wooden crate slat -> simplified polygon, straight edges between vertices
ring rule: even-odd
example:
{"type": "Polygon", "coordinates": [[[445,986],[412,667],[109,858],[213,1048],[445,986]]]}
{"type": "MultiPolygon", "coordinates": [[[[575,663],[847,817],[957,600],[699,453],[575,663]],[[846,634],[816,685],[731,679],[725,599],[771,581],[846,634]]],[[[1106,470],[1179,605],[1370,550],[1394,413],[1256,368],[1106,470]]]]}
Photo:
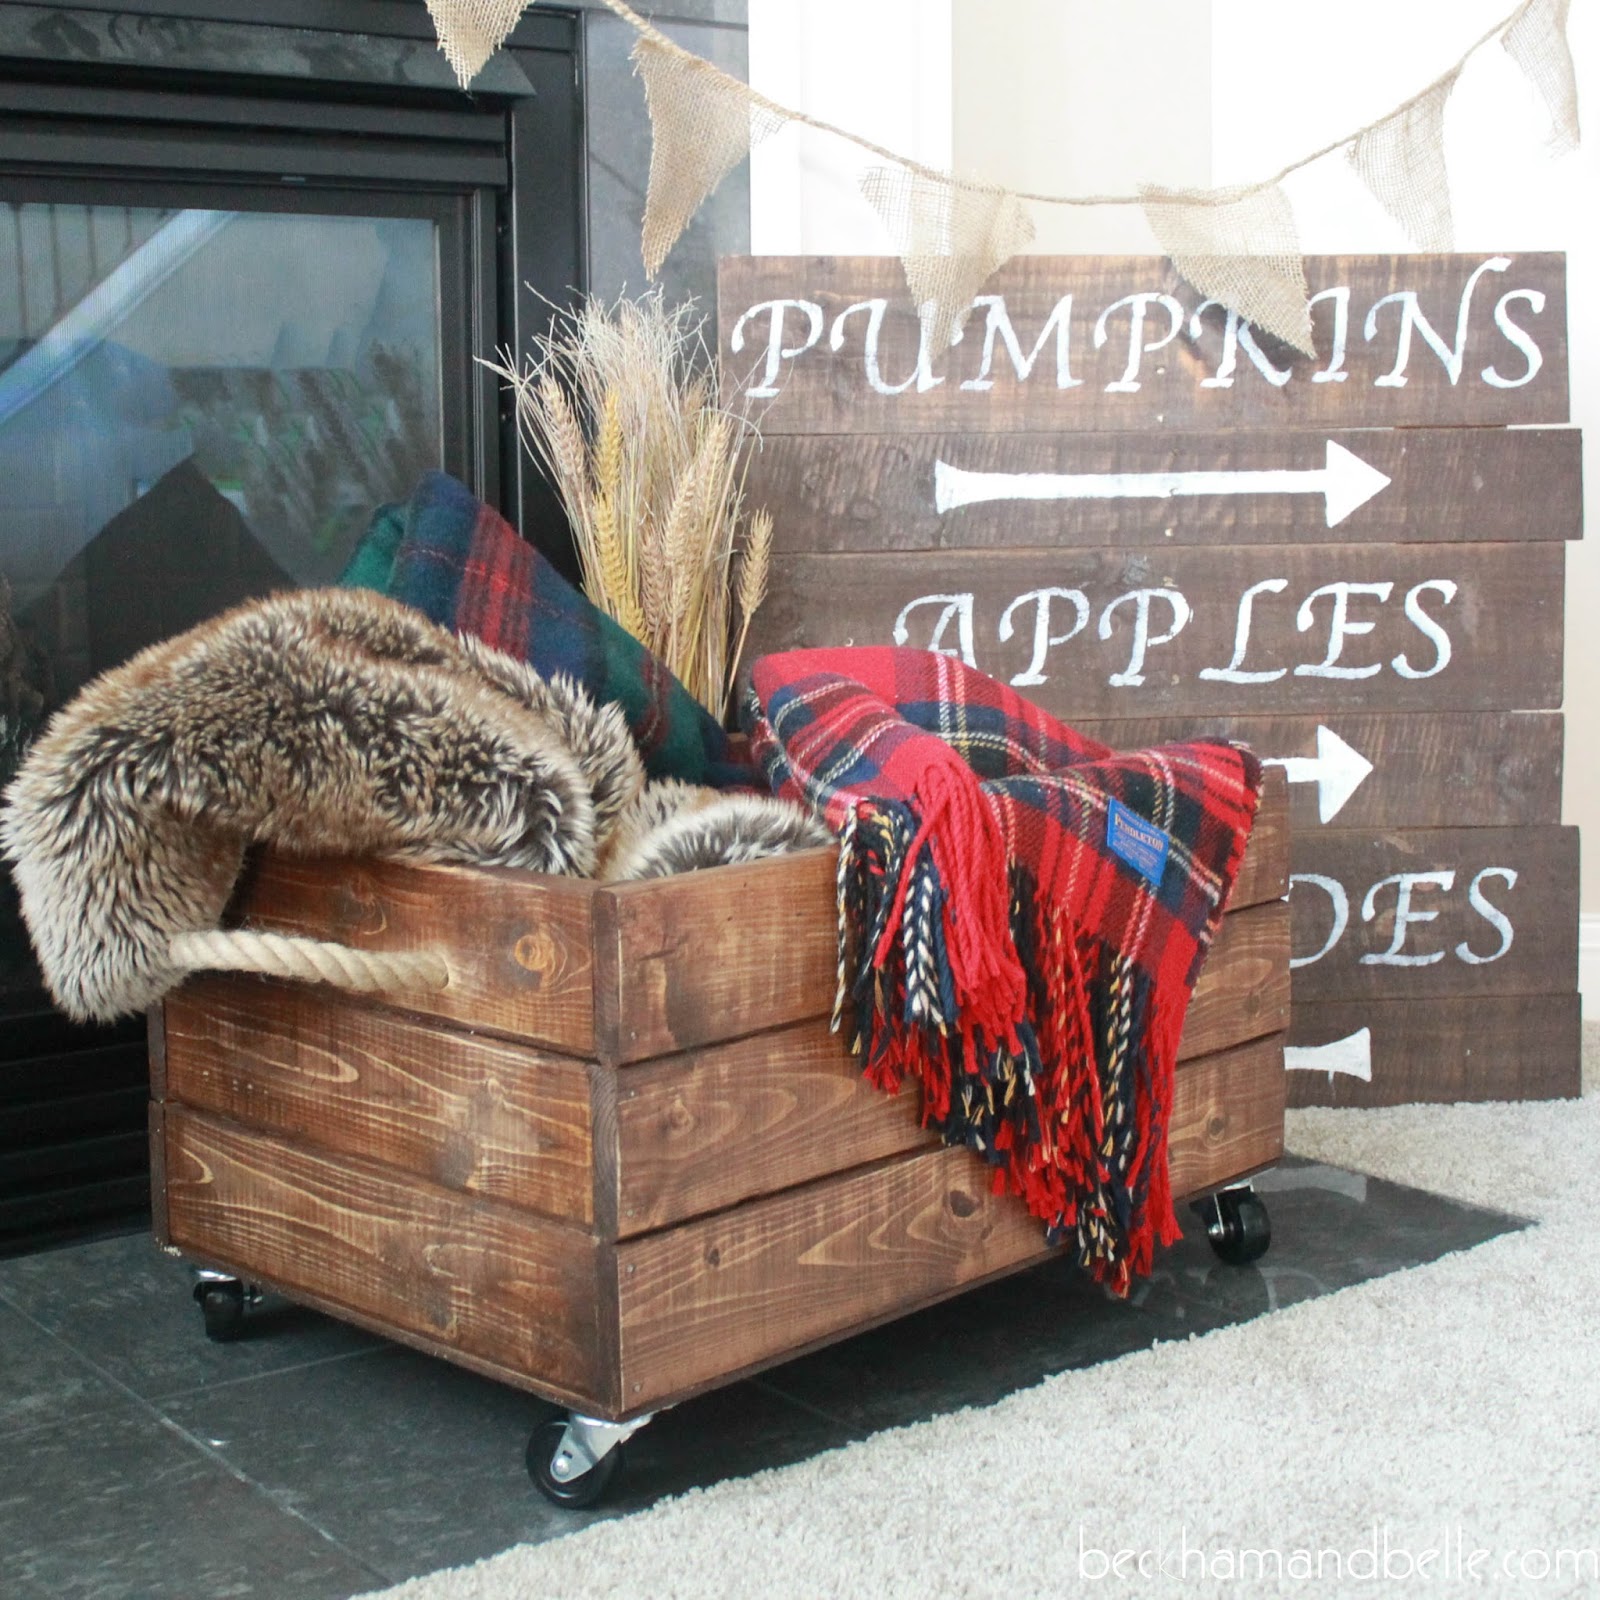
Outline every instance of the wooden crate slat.
{"type": "Polygon", "coordinates": [[[1313,1054],[1301,1057],[1309,1064],[1287,1073],[1290,1105],[1382,1106],[1417,1101],[1443,1102],[1577,1097],[1581,1089],[1581,1002],[1577,993],[1410,1000],[1308,1002],[1295,1005],[1289,1043],[1313,1054]],[[1351,1068],[1365,1068],[1370,1077],[1357,1077],[1351,1068]]]}
{"type": "MultiPolygon", "coordinates": [[[[932,1147],[617,1246],[623,1404],[630,1410],[644,1409],[817,1342],[934,1301],[982,1279],[1048,1257],[1041,1226],[1014,1197],[993,1195],[989,1169],[967,1150],[932,1147]]],[[[1268,1039],[1195,1062],[1181,1072],[1171,1138],[1186,1194],[1238,1175],[1240,1155],[1259,1165],[1281,1153],[1281,1039],[1268,1039]],[[1253,1135],[1237,1118],[1264,1116],[1253,1135]]]]}
{"type": "Polygon", "coordinates": [[[1581,435],[1577,429],[1268,429],[1247,432],[1094,434],[1080,432],[793,436],[767,437],[751,457],[747,493],[775,515],[775,548],[785,553],[969,550],[1018,547],[1282,544],[1312,539],[1384,543],[1536,541],[1578,539],[1582,530],[1581,435]],[[1086,486],[1010,485],[999,480],[1009,475],[1140,476],[1198,472],[1301,473],[1292,491],[1199,494],[1174,501],[1086,486]],[[1334,523],[1312,475],[1327,472],[1331,444],[1391,481],[1334,523]]]}
{"type": "Polygon", "coordinates": [[[754,620],[749,655],[805,647],[896,643],[959,654],[1069,722],[1156,716],[1195,716],[1557,708],[1562,692],[1561,651],[1529,648],[1529,640],[1559,637],[1564,603],[1564,550],[1558,543],[1388,546],[1316,544],[1138,552],[1104,549],[1013,549],[934,554],[911,561],[898,554],[791,555],[774,558],[771,595],[754,620]],[[1245,682],[1218,674],[1276,674],[1245,682]],[[1330,585],[1388,585],[1372,592],[1330,585]]]}
{"type": "Polygon", "coordinates": [[[1579,829],[1563,827],[1298,831],[1293,838],[1294,885],[1290,900],[1295,961],[1293,992],[1296,1009],[1307,1002],[1571,993],[1577,986],[1579,829]],[[1408,896],[1404,925],[1397,930],[1402,895],[1408,896]]]}
{"type": "MultiPolygon", "coordinates": [[[[866,1083],[843,1038],[818,1019],[630,1067],[619,1077],[616,1107],[618,1233],[625,1238],[938,1141],[920,1125],[920,1096],[914,1084],[892,1097],[866,1083]]],[[[1188,1061],[1288,1027],[1288,907],[1271,902],[1226,917],[1196,987],[1180,1045],[1180,1061],[1188,1061]]]]}
{"type": "Polygon", "coordinates": [[[373,1161],[450,1188],[483,1195],[582,1224],[593,1222],[591,1107],[588,1074],[582,1063],[440,1027],[355,1002],[318,987],[210,975],[190,982],[167,998],[165,1010],[166,1099],[328,1152],[373,1161]]]}
{"type": "Polygon", "coordinates": [[[602,952],[602,991],[596,1001],[598,1052],[602,1062],[634,1061],[815,1016],[832,1005],[837,960],[834,909],[836,852],[824,848],[736,867],[617,887],[605,894],[607,906],[597,938],[602,952]]]}
{"type": "Polygon", "coordinates": [[[444,1352],[462,1352],[522,1373],[551,1390],[604,1399],[610,1345],[600,1283],[604,1254],[591,1234],[340,1156],[323,1155],[172,1104],[165,1108],[166,1233],[172,1244],[198,1257],[238,1266],[288,1290],[428,1340],[444,1352]]]}
{"type": "Polygon", "coordinates": [[[1188,431],[1224,427],[1395,427],[1566,422],[1568,415],[1565,259],[1559,254],[1312,256],[1303,259],[1311,292],[1316,358],[1306,358],[1266,340],[1264,355],[1287,379],[1277,384],[1260,373],[1239,340],[1230,353],[1225,315],[1215,306],[1193,327],[1203,296],[1182,281],[1167,260],[1156,257],[1017,257],[991,277],[958,345],[919,356],[918,320],[898,261],[887,257],[743,257],[719,262],[719,345],[726,389],[763,402],[764,435],[992,431],[1188,431]],[[1449,350],[1464,307],[1465,335],[1454,377],[1419,332],[1418,315],[1449,350]],[[1035,353],[1026,381],[1005,347],[1008,331],[1024,366],[1035,353]]]}
{"type": "Polygon", "coordinates": [[[1300,836],[1323,828],[1318,800],[1323,782],[1339,783],[1342,768],[1353,762],[1340,745],[1372,767],[1328,823],[1343,829],[1446,826],[1463,827],[1555,824],[1560,822],[1564,721],[1560,712],[1398,713],[1349,712],[1296,716],[1180,716],[1082,723],[1083,730],[1121,750],[1201,735],[1245,741],[1262,757],[1319,760],[1316,773],[1289,786],[1292,825],[1300,836]]]}
{"type": "Polygon", "coordinates": [[[1290,1005],[1290,977],[1287,962],[1290,917],[1288,904],[1276,901],[1225,916],[1195,988],[1179,1045],[1179,1060],[1213,1053],[1259,1035],[1283,1031],[1288,1025],[1290,1005]]]}
{"type": "MultiPolygon", "coordinates": [[[[597,900],[597,1049],[602,1062],[637,1061],[816,1016],[831,1009],[837,970],[834,851],[823,849],[757,863],[605,890],[597,900]]],[[[1282,776],[1273,773],[1231,903],[1238,909],[1287,892],[1288,833],[1282,776]]]]}
{"type": "Polygon", "coordinates": [[[442,948],[452,953],[452,981],[448,989],[390,991],[388,1000],[413,1011],[527,1039],[569,1054],[587,1055],[593,1052],[592,908],[594,883],[506,871],[432,865],[424,867],[384,860],[324,861],[266,855],[249,868],[234,906],[249,927],[336,941],[366,950],[399,951],[442,948]]]}

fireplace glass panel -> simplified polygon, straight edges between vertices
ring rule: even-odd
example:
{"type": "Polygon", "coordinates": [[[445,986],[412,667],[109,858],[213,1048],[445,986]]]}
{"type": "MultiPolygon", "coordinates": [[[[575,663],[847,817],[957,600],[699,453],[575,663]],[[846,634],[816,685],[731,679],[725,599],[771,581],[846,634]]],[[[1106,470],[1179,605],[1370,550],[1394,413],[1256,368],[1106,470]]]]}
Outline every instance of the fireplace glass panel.
{"type": "Polygon", "coordinates": [[[38,203],[0,205],[0,566],[45,709],[61,703],[90,676],[248,596],[336,580],[376,505],[405,495],[423,470],[442,465],[439,225],[431,218],[38,203]]]}

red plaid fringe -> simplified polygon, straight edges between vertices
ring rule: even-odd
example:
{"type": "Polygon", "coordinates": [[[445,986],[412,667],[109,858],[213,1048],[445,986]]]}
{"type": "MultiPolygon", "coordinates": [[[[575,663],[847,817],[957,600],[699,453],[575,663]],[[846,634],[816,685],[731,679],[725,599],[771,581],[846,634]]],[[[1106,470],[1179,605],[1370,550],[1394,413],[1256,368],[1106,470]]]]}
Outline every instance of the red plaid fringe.
{"type": "Polygon", "coordinates": [[[1120,1294],[1151,1266],[1155,1245],[1177,1238],[1166,1159],[1174,1064],[1188,1000],[1232,888],[1255,815],[1262,768],[1243,747],[1202,740],[1120,755],[1053,719],[1003,685],[941,654],[889,648],[791,652],[756,662],[745,725],[774,792],[808,803],[839,829],[840,989],[835,1024],[850,1005],[854,1043],[870,1081],[893,1093],[908,1076],[921,1085],[924,1122],[994,1165],[996,1192],[1015,1192],[1094,1276],[1120,1294]]]}

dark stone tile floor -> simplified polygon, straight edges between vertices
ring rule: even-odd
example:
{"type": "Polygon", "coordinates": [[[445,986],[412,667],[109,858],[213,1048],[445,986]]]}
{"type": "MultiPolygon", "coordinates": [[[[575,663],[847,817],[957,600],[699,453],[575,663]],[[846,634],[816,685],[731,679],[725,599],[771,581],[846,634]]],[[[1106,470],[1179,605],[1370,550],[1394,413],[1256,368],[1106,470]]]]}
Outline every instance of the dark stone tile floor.
{"type": "Polygon", "coordinates": [[[528,1433],[553,1412],[540,1401],[276,1300],[263,1303],[236,1344],[208,1343],[189,1293],[189,1273],[139,1233],[105,1238],[0,1262],[0,1597],[78,1600],[335,1600],[634,1510],[661,1496],[809,1456],[880,1429],[995,1400],[1054,1374],[1235,1322],[1477,1244],[1522,1225],[1521,1221],[1341,1170],[1292,1161],[1258,1181],[1272,1214],[1274,1245],[1254,1268],[1219,1264],[1195,1225],[1126,1304],[1113,1302],[1058,1263],[1012,1277],[668,1411],[628,1443],[626,1469],[605,1506],[585,1513],[557,1510],[536,1494],[522,1467],[528,1433]]]}

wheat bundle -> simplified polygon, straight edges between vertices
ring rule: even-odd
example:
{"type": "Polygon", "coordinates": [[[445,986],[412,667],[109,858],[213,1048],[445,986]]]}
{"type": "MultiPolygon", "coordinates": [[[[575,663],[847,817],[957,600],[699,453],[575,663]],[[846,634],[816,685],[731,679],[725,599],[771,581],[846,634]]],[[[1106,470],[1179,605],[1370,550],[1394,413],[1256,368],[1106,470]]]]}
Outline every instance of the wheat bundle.
{"type": "Polygon", "coordinates": [[[610,306],[590,300],[572,317],[558,318],[519,364],[509,353],[486,365],[507,383],[515,398],[519,434],[555,486],[573,529],[585,589],[591,600],[655,653],[713,714],[724,718],[752,615],[765,597],[774,524],[766,512],[745,513],[745,459],[754,431],[749,419],[723,408],[700,324],[688,307],[668,308],[660,291],[610,306]]]}

